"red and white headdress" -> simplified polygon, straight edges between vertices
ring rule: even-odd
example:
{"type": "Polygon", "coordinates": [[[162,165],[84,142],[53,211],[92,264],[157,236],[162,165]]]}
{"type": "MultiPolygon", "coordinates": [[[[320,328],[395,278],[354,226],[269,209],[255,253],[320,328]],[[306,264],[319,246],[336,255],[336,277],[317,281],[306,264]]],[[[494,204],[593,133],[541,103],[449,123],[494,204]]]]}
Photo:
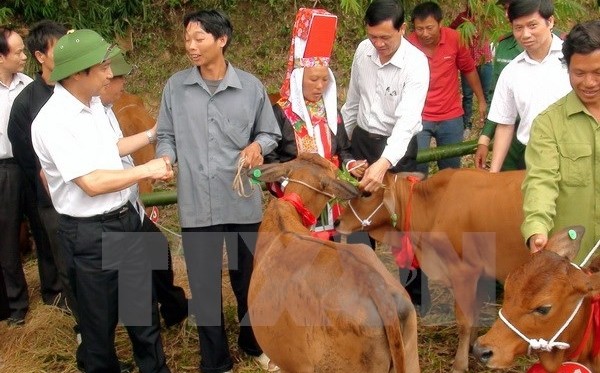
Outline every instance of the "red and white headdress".
{"type": "MultiPolygon", "coordinates": [[[[287,70],[285,79],[280,90],[281,99],[290,102],[293,110],[306,124],[309,135],[313,136],[310,116],[307,110],[302,89],[304,67],[323,66],[329,67],[330,58],[334,43],[338,17],[322,9],[301,8],[296,15],[288,59],[287,70]]],[[[328,126],[335,135],[337,131],[337,98],[336,83],[332,72],[329,68],[329,85],[325,90],[323,96],[328,126]]]]}

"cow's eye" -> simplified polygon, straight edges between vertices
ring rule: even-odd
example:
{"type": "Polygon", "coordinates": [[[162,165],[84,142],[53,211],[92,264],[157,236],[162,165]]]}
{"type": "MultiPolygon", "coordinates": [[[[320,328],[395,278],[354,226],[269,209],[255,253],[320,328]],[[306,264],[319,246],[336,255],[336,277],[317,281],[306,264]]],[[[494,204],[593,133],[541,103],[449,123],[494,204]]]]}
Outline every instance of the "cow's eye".
{"type": "Polygon", "coordinates": [[[547,305],[545,306],[541,306],[536,308],[534,311],[535,312],[543,316],[547,315],[550,311],[551,310],[551,306],[547,305]]]}
{"type": "Polygon", "coordinates": [[[363,191],[361,195],[361,197],[366,198],[371,197],[372,193],[370,192],[363,191]]]}

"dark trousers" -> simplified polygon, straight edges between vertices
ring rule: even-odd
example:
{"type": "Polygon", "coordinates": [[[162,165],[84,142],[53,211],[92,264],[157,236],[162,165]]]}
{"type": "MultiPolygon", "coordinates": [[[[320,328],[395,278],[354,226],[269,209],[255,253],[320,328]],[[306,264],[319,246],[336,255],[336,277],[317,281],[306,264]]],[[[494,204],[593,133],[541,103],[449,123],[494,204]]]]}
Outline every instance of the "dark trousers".
{"type": "Polygon", "coordinates": [[[24,182],[24,213],[28,220],[29,224],[35,244],[38,263],[38,270],[40,278],[40,289],[43,302],[46,304],[52,304],[56,301],[63,290],[63,285],[60,278],[58,266],[55,257],[57,248],[52,246],[49,235],[45,228],[40,215],[38,207],[38,200],[34,186],[27,182],[24,182]]]}
{"type": "MultiPolygon", "coordinates": [[[[120,373],[119,364],[114,346],[115,330],[119,315],[119,291],[128,294],[135,294],[138,289],[142,289],[149,283],[151,267],[143,246],[130,241],[121,234],[122,239],[116,239],[115,234],[126,232],[141,232],[141,222],[139,216],[129,203],[125,212],[117,215],[109,213],[102,217],[84,218],[74,218],[60,214],[58,232],[58,239],[66,260],[70,282],[78,302],[79,322],[83,343],[83,360],[86,373],[120,373]],[[119,276],[124,274],[123,268],[127,268],[128,282],[119,282],[119,276]],[[106,258],[116,256],[121,259],[112,261],[106,258]],[[132,272],[137,276],[131,277],[132,272]]],[[[132,326],[132,322],[125,325],[133,346],[134,359],[141,372],[169,372],[161,343],[157,305],[153,298],[151,310],[151,326],[132,326]]],[[[148,309],[139,308],[140,303],[136,302],[127,305],[135,313],[144,314],[148,309]]]]}
{"type": "Polygon", "coordinates": [[[24,178],[21,170],[15,161],[2,159],[0,163],[0,263],[3,273],[6,293],[10,310],[10,317],[24,318],[28,310],[29,300],[19,249],[19,233],[23,210],[23,194],[24,178]]]}
{"type": "MultiPolygon", "coordinates": [[[[188,301],[182,288],[174,285],[174,276],[172,264],[172,258],[170,249],[168,249],[168,268],[165,270],[153,270],[152,275],[153,285],[156,295],[157,300],[160,305],[160,313],[164,320],[166,325],[169,326],[176,324],[186,318],[188,313],[188,301]]],[[[142,227],[142,232],[161,232],[159,228],[145,215],[142,227]]]]}
{"type": "Polygon", "coordinates": [[[42,206],[38,206],[38,211],[43,227],[46,232],[54,258],[60,282],[63,290],[62,294],[66,297],[67,304],[73,315],[77,323],[79,319],[77,307],[77,301],[73,290],[70,284],[68,275],[66,258],[64,254],[64,250],[60,249],[57,235],[59,215],[56,211],[53,206],[42,206]]]}
{"type": "Polygon", "coordinates": [[[201,370],[205,373],[221,373],[232,369],[233,365],[229,350],[225,328],[222,303],[222,284],[223,244],[225,240],[229,262],[229,273],[232,289],[237,301],[237,311],[240,328],[238,343],[241,349],[250,355],[258,356],[262,352],[255,338],[247,315],[248,307],[248,290],[253,267],[253,255],[259,223],[254,224],[230,224],[182,229],[182,237],[190,287],[192,292],[191,312],[195,315],[199,334],[201,358],[201,370]]]}
{"type": "Polygon", "coordinates": [[[8,298],[6,292],[6,288],[5,284],[2,270],[0,265],[0,321],[4,320],[10,316],[10,310],[8,302],[8,298]]]}
{"type": "MultiPolygon", "coordinates": [[[[371,164],[378,160],[386,147],[388,136],[377,135],[369,133],[358,126],[353,130],[351,149],[353,156],[358,160],[366,159],[371,164]]],[[[416,157],[418,149],[417,136],[415,135],[410,141],[406,153],[397,164],[388,170],[393,173],[404,172],[409,172],[416,171],[417,167],[416,157]]]]}

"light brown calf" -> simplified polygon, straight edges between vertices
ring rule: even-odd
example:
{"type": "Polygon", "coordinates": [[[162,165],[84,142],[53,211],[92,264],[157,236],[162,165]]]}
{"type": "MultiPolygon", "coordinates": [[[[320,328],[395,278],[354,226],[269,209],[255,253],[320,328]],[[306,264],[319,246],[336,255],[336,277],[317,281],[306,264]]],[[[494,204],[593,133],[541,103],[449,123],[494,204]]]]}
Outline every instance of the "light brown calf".
{"type": "MultiPolygon", "coordinates": [[[[592,350],[594,343],[598,343],[600,320],[590,319],[599,317],[600,305],[595,297],[600,289],[600,260],[596,260],[590,267],[593,273],[587,273],[573,266],[571,262],[578,250],[583,232],[583,227],[572,227],[555,233],[549,241],[546,250],[533,254],[528,262],[511,273],[506,280],[504,301],[501,312],[505,319],[524,336],[519,336],[500,319],[495,322],[489,331],[478,339],[474,347],[474,353],[491,368],[508,368],[518,356],[527,354],[530,344],[523,338],[560,342],[555,345],[548,345],[550,352],[535,348],[530,351],[538,354],[541,363],[548,372],[556,373],[561,363],[567,360],[576,361],[590,368],[592,372],[600,372],[600,356],[592,350]],[[574,240],[568,233],[568,229],[578,232],[574,240]],[[588,327],[590,328],[588,339],[583,338],[588,327]],[[558,333],[563,325],[567,325],[563,332],[558,333]],[[572,321],[567,321],[574,314],[572,321]],[[577,348],[581,349],[577,355],[577,348]]],[[[534,340],[534,346],[539,343],[534,340]]]]}
{"type": "Polygon", "coordinates": [[[504,280],[509,272],[527,260],[529,254],[520,235],[520,224],[522,220],[522,196],[520,187],[524,176],[524,171],[494,173],[473,169],[448,169],[437,173],[428,179],[411,184],[406,174],[386,174],[384,181],[385,187],[370,196],[353,199],[340,218],[337,227],[338,232],[346,234],[363,229],[378,241],[398,247],[407,216],[406,212],[410,199],[409,233],[416,255],[423,270],[433,281],[438,281],[452,289],[455,299],[455,313],[458,325],[459,341],[452,372],[467,372],[469,347],[476,337],[478,315],[481,305],[477,297],[477,282],[482,276],[504,280]],[[365,225],[369,219],[371,224],[362,226],[360,219],[365,225]],[[392,220],[396,222],[395,228],[391,225],[392,220]]]}
{"type": "Polygon", "coordinates": [[[249,313],[255,335],[264,352],[286,373],[350,372],[373,373],[401,372],[416,373],[420,371],[417,350],[416,314],[406,292],[379,260],[369,246],[342,244],[312,238],[299,213],[304,206],[313,215],[319,215],[332,195],[346,200],[357,195],[357,190],[349,184],[336,179],[336,168],[329,162],[315,154],[301,154],[298,159],[286,163],[261,166],[262,175],[257,179],[267,182],[279,181],[285,177],[289,180],[283,198],[290,198],[296,193],[300,202],[297,209],[292,203],[282,199],[272,200],[267,207],[260,227],[249,294],[249,313]]]}

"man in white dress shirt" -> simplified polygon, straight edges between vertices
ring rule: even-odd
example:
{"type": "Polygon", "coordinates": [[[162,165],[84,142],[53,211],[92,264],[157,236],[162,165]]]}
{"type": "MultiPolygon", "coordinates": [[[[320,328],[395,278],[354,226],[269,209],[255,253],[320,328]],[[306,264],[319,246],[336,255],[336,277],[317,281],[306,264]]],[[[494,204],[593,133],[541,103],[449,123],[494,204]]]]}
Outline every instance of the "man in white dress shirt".
{"type": "Polygon", "coordinates": [[[26,59],[24,42],[20,35],[10,28],[0,27],[0,231],[0,264],[5,282],[10,314],[8,321],[9,325],[22,325],[28,308],[28,298],[24,273],[22,268],[18,243],[20,225],[22,218],[22,193],[24,178],[21,170],[13,157],[12,148],[7,133],[7,127],[11,108],[14,100],[24,87],[33,80],[22,72],[25,66],[26,59]]]}
{"type": "Polygon", "coordinates": [[[525,49],[503,69],[498,79],[488,115],[489,120],[498,123],[494,136],[494,148],[489,172],[499,172],[505,159],[512,141],[517,118],[521,118],[516,136],[521,145],[522,158],[524,158],[525,147],[528,143],[532,122],[539,113],[571,91],[566,64],[563,63],[562,40],[552,33],[554,22],[552,0],[518,0],[511,3],[508,9],[508,17],[511,23],[515,39],[525,49]]]}
{"type": "Polygon", "coordinates": [[[352,152],[356,159],[367,160],[368,166],[359,186],[368,192],[378,190],[381,185],[385,172],[390,169],[395,172],[416,170],[417,141],[415,136],[422,128],[422,112],[429,84],[429,69],[426,56],[404,38],[406,27],[403,8],[397,0],[374,0],[366,10],[365,21],[368,39],[361,42],[356,50],[352,66],[351,78],[346,102],[341,111],[348,134],[352,141],[352,152]]]}
{"type": "MultiPolygon", "coordinates": [[[[404,38],[406,28],[403,6],[396,0],[375,0],[369,6],[364,17],[368,39],[361,42],[356,50],[352,66],[351,78],[346,102],[341,111],[348,135],[351,139],[351,149],[355,159],[366,161],[368,165],[358,187],[370,193],[380,188],[386,172],[416,171],[416,156],[418,148],[416,135],[422,130],[422,113],[429,85],[429,67],[426,55],[404,38]]],[[[400,268],[400,280],[407,290],[413,303],[420,306],[419,312],[426,313],[430,306],[429,293],[427,289],[427,280],[420,270],[412,268],[412,263],[406,263],[406,268],[400,268]]],[[[375,241],[371,239],[371,247],[375,248],[375,241]]]]}

